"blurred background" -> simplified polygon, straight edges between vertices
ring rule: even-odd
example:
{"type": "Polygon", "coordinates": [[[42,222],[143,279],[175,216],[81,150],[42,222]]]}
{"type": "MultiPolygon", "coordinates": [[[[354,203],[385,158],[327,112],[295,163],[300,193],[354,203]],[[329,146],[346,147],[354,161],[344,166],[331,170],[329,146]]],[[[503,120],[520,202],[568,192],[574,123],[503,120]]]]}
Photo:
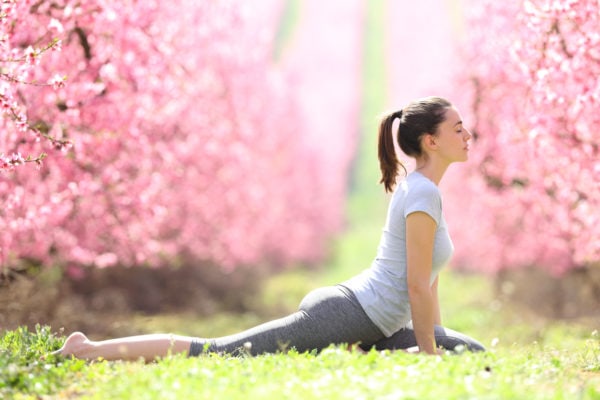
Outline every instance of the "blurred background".
{"type": "MultiPolygon", "coordinates": [[[[504,2],[460,0],[332,0],[188,1],[169,2],[98,2],[9,6],[2,20],[3,77],[0,96],[5,111],[1,136],[0,215],[0,328],[7,330],[22,325],[49,324],[56,332],[84,331],[94,338],[162,331],[201,336],[226,334],[295,310],[300,299],[314,287],[338,283],[368,267],[375,254],[389,199],[380,185],[376,148],[378,116],[420,97],[435,95],[451,99],[474,135],[468,164],[453,165],[442,183],[444,208],[457,253],[441,278],[443,323],[480,339],[485,344],[562,340],[591,332],[600,322],[600,175],[598,103],[600,99],[600,27],[597,1],[548,1],[504,2]]],[[[401,154],[400,158],[411,170],[411,160],[401,154]]]]}

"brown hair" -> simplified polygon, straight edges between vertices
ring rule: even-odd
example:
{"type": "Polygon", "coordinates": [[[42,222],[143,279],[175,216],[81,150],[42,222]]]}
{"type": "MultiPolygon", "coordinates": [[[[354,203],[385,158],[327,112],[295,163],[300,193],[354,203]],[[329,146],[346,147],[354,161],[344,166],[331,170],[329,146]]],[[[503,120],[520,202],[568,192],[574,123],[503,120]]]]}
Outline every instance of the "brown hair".
{"type": "Polygon", "coordinates": [[[440,123],[444,122],[446,109],[453,105],[447,100],[439,97],[428,97],[410,102],[405,108],[386,115],[382,118],[379,128],[379,135],[378,154],[381,172],[382,176],[380,182],[384,184],[386,192],[392,192],[396,182],[399,166],[407,173],[406,168],[397,158],[394,147],[393,126],[395,119],[399,119],[399,125],[397,131],[397,141],[402,151],[408,156],[417,157],[422,156],[421,139],[424,134],[435,134],[440,123]]]}

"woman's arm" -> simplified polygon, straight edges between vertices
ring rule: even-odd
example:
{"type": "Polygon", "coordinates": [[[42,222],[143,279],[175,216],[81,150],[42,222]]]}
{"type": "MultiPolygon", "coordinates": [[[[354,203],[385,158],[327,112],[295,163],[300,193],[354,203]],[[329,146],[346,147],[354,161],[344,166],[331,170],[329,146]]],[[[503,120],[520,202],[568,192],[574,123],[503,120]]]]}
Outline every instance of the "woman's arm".
{"type": "Polygon", "coordinates": [[[407,278],[409,296],[413,325],[417,343],[421,352],[432,354],[437,354],[434,332],[434,323],[439,314],[436,310],[437,296],[433,296],[430,281],[436,223],[432,217],[423,212],[415,212],[408,215],[406,219],[407,278]]]}
{"type": "Polygon", "coordinates": [[[431,287],[431,292],[433,297],[434,307],[434,324],[437,325],[441,326],[442,325],[441,318],[441,314],[438,295],[438,286],[439,276],[437,276],[434,282],[431,287]]]}

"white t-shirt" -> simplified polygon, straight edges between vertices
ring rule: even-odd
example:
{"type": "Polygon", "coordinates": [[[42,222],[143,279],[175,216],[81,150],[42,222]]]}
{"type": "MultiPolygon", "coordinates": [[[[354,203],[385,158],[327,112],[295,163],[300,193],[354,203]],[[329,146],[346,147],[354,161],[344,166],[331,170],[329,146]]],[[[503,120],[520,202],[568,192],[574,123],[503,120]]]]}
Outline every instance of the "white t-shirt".
{"type": "Polygon", "coordinates": [[[417,171],[410,174],[397,188],[391,198],[385,225],[378,249],[377,256],[369,268],[342,284],[347,287],[354,293],[367,314],[387,337],[406,326],[411,319],[411,313],[407,285],[406,228],[406,216],[417,211],[425,212],[433,218],[437,225],[435,233],[430,284],[434,282],[440,270],[450,259],[454,249],[442,211],[442,201],[440,191],[434,183],[417,171]]]}

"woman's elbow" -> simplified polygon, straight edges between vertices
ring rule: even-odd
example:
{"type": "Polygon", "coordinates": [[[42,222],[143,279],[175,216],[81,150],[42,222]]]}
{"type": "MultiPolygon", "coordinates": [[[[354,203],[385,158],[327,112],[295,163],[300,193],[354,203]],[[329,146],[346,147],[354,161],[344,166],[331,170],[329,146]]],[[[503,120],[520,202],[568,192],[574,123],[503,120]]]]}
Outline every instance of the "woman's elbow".
{"type": "Polygon", "coordinates": [[[430,296],[431,294],[431,290],[430,286],[426,283],[418,282],[412,282],[414,283],[409,282],[408,285],[408,291],[409,297],[420,297],[425,295],[430,296]]]}

